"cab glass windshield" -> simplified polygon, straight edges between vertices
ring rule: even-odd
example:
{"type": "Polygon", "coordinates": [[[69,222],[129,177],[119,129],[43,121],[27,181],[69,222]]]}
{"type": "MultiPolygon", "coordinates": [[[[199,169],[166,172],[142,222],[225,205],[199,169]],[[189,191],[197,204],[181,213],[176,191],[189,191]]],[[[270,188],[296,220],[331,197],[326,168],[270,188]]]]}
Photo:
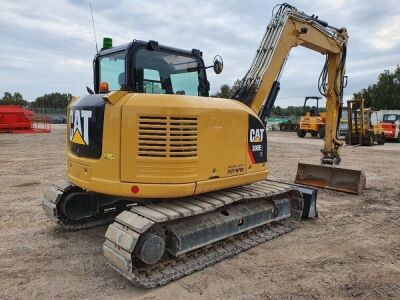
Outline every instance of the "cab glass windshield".
{"type": "Polygon", "coordinates": [[[200,66],[199,61],[194,57],[186,56],[175,53],[171,53],[146,49],[144,48],[137,51],[135,62],[135,82],[136,88],[139,92],[157,94],[172,94],[197,96],[201,94],[201,79],[203,70],[200,66]]]}
{"type": "Polygon", "coordinates": [[[121,52],[114,53],[102,56],[99,58],[100,72],[100,82],[107,82],[109,87],[110,91],[116,90],[120,90],[125,84],[125,52],[121,51],[121,52]]]}
{"type": "Polygon", "coordinates": [[[395,123],[395,121],[397,121],[399,117],[395,114],[385,114],[383,117],[383,121],[386,122],[391,123],[395,123]]]}

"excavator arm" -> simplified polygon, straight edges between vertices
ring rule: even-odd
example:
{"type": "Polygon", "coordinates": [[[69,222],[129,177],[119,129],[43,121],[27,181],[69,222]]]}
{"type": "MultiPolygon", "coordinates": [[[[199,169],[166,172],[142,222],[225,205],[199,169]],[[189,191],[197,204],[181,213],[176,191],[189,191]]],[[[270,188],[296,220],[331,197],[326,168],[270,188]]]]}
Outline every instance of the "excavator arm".
{"type": "Polygon", "coordinates": [[[342,143],[337,138],[336,134],[341,111],[343,84],[345,69],[346,49],[348,38],[347,32],[345,28],[340,29],[329,26],[327,22],[321,21],[316,17],[307,15],[287,4],[277,6],[278,10],[268,26],[256,55],[249,70],[240,83],[239,88],[234,95],[233,98],[246,104],[264,120],[269,114],[274,104],[279,88],[279,80],[291,49],[297,46],[302,46],[320,53],[326,56],[326,62],[320,77],[319,84],[320,92],[327,98],[327,108],[326,135],[324,147],[321,151],[323,154],[322,163],[327,164],[340,163],[340,147],[342,143]]]}
{"type": "Polygon", "coordinates": [[[362,171],[333,167],[341,162],[340,152],[342,144],[337,138],[337,131],[340,118],[343,100],[343,93],[348,36],[346,28],[336,28],[314,16],[310,16],[287,4],[276,5],[277,10],[267,28],[249,71],[241,81],[238,88],[232,98],[242,102],[249,106],[264,121],[269,116],[280,88],[279,80],[291,49],[298,46],[302,46],[325,55],[326,59],[323,69],[319,78],[318,87],[321,94],[327,98],[324,147],[321,151],[323,155],[321,160],[322,166],[310,164],[299,163],[295,181],[296,183],[358,194],[362,192],[365,186],[365,176],[362,171]]]}

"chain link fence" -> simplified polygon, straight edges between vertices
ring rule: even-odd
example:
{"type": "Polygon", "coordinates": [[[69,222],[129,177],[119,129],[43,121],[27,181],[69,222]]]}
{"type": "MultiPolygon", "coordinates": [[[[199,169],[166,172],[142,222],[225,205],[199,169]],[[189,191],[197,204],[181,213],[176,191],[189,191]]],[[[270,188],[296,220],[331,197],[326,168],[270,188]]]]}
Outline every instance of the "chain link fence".
{"type": "Polygon", "coordinates": [[[66,108],[30,108],[30,110],[34,112],[35,116],[35,117],[42,118],[47,118],[51,124],[65,124],[66,122],[66,108]]]}

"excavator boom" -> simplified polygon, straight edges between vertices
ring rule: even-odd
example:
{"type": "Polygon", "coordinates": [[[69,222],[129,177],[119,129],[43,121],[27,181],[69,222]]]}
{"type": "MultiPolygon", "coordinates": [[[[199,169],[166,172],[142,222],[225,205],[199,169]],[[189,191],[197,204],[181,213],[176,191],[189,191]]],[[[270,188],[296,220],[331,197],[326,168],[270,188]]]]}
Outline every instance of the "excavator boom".
{"type": "Polygon", "coordinates": [[[308,167],[304,164],[299,164],[295,182],[324,188],[328,188],[343,191],[362,191],[365,183],[363,171],[354,170],[340,169],[340,172],[332,169],[332,165],[341,163],[340,149],[343,143],[337,139],[337,131],[340,118],[343,99],[343,92],[348,35],[345,28],[338,29],[313,16],[309,16],[293,7],[287,4],[277,5],[278,9],[268,26],[257,53],[249,70],[240,83],[238,90],[234,94],[233,98],[247,104],[264,122],[270,114],[279,90],[279,80],[291,49],[297,46],[301,46],[320,53],[326,56],[326,61],[320,76],[318,85],[321,94],[326,97],[326,119],[324,145],[322,151],[321,166],[308,167]],[[337,180],[338,172],[341,176],[340,185],[337,180]],[[343,183],[346,188],[342,187],[343,183]]]}

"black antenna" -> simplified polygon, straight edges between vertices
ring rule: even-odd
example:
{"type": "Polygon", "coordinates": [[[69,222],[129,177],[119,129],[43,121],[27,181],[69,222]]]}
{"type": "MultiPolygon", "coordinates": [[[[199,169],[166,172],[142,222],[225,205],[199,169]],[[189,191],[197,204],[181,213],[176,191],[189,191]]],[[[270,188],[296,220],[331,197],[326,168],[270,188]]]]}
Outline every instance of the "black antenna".
{"type": "Polygon", "coordinates": [[[90,8],[92,21],[93,29],[94,36],[96,47],[96,53],[98,53],[98,48],[96,36],[95,26],[94,21],[92,8],[91,1],[90,3],[90,8]]]}

